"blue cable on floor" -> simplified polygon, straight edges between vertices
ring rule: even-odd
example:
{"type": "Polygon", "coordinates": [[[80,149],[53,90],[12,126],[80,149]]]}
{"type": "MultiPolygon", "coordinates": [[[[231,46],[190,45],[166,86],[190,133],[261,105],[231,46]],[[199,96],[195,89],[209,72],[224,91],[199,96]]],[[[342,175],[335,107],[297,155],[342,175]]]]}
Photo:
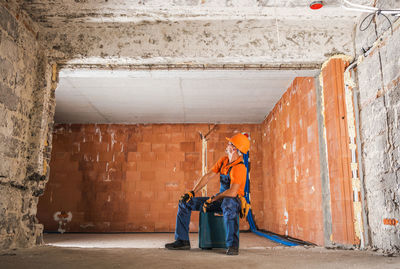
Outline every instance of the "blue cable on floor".
{"type": "MultiPolygon", "coordinates": [[[[272,241],[282,244],[286,246],[295,246],[299,245],[299,244],[283,239],[276,235],[269,235],[265,233],[258,231],[255,225],[252,215],[252,210],[250,209],[247,216],[247,220],[250,226],[250,230],[254,233],[258,235],[266,238],[272,241]]],[[[245,196],[246,202],[250,204],[250,199],[249,194],[250,190],[249,177],[249,160],[248,162],[249,156],[249,151],[248,153],[243,155],[243,157],[244,163],[247,169],[246,181],[245,190],[245,196]]]]}

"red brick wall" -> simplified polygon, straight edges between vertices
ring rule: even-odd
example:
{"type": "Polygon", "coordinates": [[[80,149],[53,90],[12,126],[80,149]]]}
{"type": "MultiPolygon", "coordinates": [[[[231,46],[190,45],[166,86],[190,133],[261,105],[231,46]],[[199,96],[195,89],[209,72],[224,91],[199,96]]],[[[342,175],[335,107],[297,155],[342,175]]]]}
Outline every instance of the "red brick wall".
{"type": "MultiPolygon", "coordinates": [[[[50,178],[44,194],[40,199],[38,207],[38,218],[47,231],[56,231],[60,224],[54,220],[54,213],[63,211],[72,213],[72,220],[65,225],[66,232],[169,232],[174,231],[178,200],[183,193],[192,187],[201,174],[201,140],[198,132],[207,133],[209,126],[204,124],[118,125],[95,125],[56,125],[54,131],[50,178]]],[[[252,162],[252,190],[253,208],[257,224],[263,226],[262,147],[260,132],[260,125],[218,125],[208,141],[208,165],[209,169],[223,155],[226,144],[225,137],[233,135],[237,131],[245,131],[250,133],[252,141],[251,156],[252,162]]],[[[209,194],[217,193],[220,183],[216,180],[208,185],[209,194]]],[[[198,214],[194,212],[191,225],[191,231],[198,231],[198,214]]],[[[247,230],[247,224],[242,221],[241,228],[247,230]]]]}
{"type": "Polygon", "coordinates": [[[350,165],[351,161],[351,155],[349,147],[349,137],[347,123],[347,117],[345,103],[345,96],[343,76],[344,71],[348,64],[340,59],[331,59],[322,71],[325,113],[325,119],[327,146],[330,187],[331,197],[332,231],[332,239],[334,243],[349,244],[351,245],[359,243],[355,236],[353,219],[352,182],[351,169],[350,165]]]}
{"type": "Polygon", "coordinates": [[[323,219],[319,157],[316,99],[316,92],[313,78],[296,78],[269,115],[262,125],[264,180],[264,228],[275,233],[284,234],[323,246],[323,219]]]}

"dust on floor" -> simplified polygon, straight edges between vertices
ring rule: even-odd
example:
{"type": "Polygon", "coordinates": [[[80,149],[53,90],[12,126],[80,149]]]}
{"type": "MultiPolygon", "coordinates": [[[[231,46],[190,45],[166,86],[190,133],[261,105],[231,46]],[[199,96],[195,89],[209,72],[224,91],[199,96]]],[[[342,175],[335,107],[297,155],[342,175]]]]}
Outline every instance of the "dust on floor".
{"type": "Polygon", "coordinates": [[[24,269],[39,268],[43,269],[50,268],[139,268],[143,269],[156,268],[192,269],[197,268],[286,268],[320,268],[324,269],[335,268],[383,268],[387,269],[400,268],[400,257],[387,257],[371,251],[347,250],[330,250],[319,247],[284,247],[252,234],[241,234],[241,241],[240,254],[236,256],[225,256],[225,249],[202,250],[198,248],[196,240],[197,234],[191,234],[192,249],[188,251],[176,251],[166,250],[161,247],[172,239],[174,234],[102,234],[98,235],[78,234],[71,234],[57,235],[45,235],[45,242],[54,246],[47,245],[30,249],[19,249],[0,252],[0,268],[20,268],[24,269]],[[55,248],[56,244],[65,246],[55,248]]]}

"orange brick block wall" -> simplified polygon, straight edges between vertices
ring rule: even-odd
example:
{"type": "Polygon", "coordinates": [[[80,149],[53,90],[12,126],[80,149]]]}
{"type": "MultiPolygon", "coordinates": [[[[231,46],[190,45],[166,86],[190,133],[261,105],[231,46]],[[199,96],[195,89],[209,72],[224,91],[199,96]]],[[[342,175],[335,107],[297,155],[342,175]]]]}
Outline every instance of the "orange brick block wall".
{"type": "MultiPolygon", "coordinates": [[[[57,231],[60,227],[60,222],[54,218],[57,212],[72,213],[72,219],[63,221],[61,227],[69,232],[174,232],[178,200],[183,193],[191,189],[196,181],[201,176],[202,148],[199,132],[206,134],[211,126],[204,124],[103,125],[56,125],[54,129],[50,178],[44,194],[40,199],[38,207],[38,217],[40,222],[44,224],[46,231],[57,231]]],[[[256,224],[263,226],[263,204],[262,141],[260,133],[261,125],[249,125],[219,125],[209,137],[208,146],[208,169],[224,154],[226,143],[225,136],[231,136],[238,131],[248,132],[251,136],[252,183],[251,188],[256,224]]],[[[208,194],[215,194],[219,188],[219,179],[208,184],[208,194]]],[[[192,231],[198,231],[198,213],[194,213],[190,227],[192,231]]],[[[248,229],[247,222],[241,221],[241,229],[248,229]]]]}
{"type": "Polygon", "coordinates": [[[322,245],[324,241],[323,232],[323,217],[319,157],[318,133],[316,99],[316,95],[314,78],[296,78],[268,116],[262,125],[263,152],[264,204],[263,210],[264,214],[264,229],[280,234],[285,235],[322,245]]]}
{"type": "Polygon", "coordinates": [[[350,162],[351,164],[351,155],[349,147],[349,137],[347,123],[347,117],[345,103],[345,96],[343,76],[344,71],[348,64],[340,59],[331,59],[322,71],[324,97],[325,114],[325,119],[328,162],[331,198],[332,230],[332,240],[336,243],[353,245],[359,243],[355,236],[353,218],[354,220],[352,194],[353,196],[350,162]]]}

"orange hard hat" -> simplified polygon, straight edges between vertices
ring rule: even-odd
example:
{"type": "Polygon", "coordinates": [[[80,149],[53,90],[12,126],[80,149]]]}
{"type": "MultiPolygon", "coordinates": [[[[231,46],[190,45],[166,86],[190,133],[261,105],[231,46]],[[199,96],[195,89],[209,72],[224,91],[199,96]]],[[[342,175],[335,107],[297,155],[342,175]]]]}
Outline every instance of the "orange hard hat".
{"type": "Polygon", "coordinates": [[[241,152],[245,154],[247,153],[250,147],[250,142],[247,136],[241,133],[239,133],[230,138],[226,137],[226,139],[230,142],[241,152]]]}

